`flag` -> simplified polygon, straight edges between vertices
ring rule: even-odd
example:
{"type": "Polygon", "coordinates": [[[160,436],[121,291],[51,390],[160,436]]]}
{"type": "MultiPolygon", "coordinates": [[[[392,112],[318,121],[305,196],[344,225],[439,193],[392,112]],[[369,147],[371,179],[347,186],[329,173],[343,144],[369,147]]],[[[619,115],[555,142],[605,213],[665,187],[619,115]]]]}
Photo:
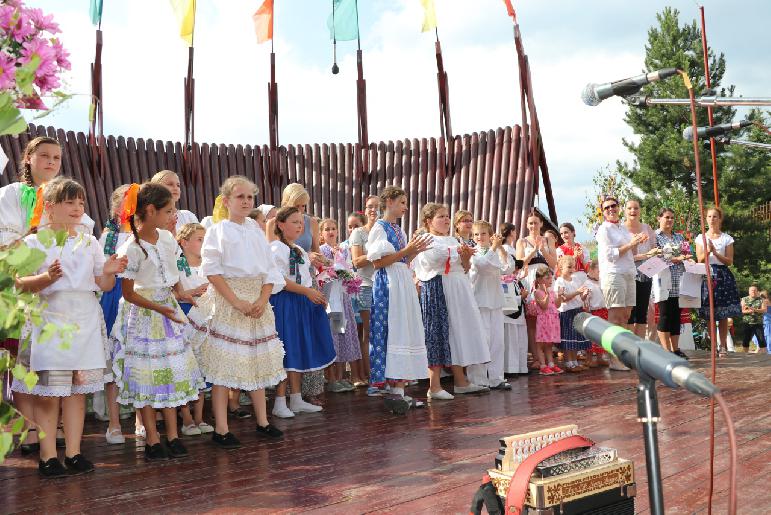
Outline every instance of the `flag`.
{"type": "Polygon", "coordinates": [[[8,164],[9,160],[1,146],[0,149],[0,177],[4,173],[6,165],[8,164]]]}
{"type": "Polygon", "coordinates": [[[273,39],[273,0],[265,0],[252,17],[257,38],[258,44],[268,41],[273,39]]]}
{"type": "Polygon", "coordinates": [[[103,6],[103,0],[91,0],[90,5],[90,17],[92,24],[96,26],[100,25],[102,16],[103,6]]]}
{"type": "Polygon", "coordinates": [[[507,9],[507,14],[513,18],[516,23],[516,17],[516,13],[512,5],[512,4],[511,0],[503,0],[504,3],[507,9]]]}
{"type": "Polygon", "coordinates": [[[186,42],[187,46],[192,47],[193,45],[193,37],[195,21],[196,0],[170,0],[172,8],[175,14],[178,23],[180,27],[179,36],[186,42]]]}
{"type": "Polygon", "coordinates": [[[434,0],[421,0],[421,2],[425,12],[423,24],[422,28],[422,32],[429,31],[436,28],[437,24],[435,11],[434,0]]]}
{"type": "Polygon", "coordinates": [[[330,38],[339,41],[357,40],[359,36],[357,2],[356,0],[333,0],[333,13],[328,17],[327,24],[330,34],[330,38]],[[334,24],[333,21],[333,14],[334,16],[334,24]]]}

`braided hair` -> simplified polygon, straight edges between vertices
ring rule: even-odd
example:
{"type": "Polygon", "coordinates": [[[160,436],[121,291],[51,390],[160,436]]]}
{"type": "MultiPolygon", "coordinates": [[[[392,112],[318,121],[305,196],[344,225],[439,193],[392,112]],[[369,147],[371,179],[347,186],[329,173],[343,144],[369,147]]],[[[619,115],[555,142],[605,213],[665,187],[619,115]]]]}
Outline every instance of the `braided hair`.
{"type": "Polygon", "coordinates": [[[139,245],[146,259],[149,255],[142,245],[136,228],[135,219],[138,218],[141,222],[145,218],[147,207],[151,205],[156,209],[160,209],[166,206],[173,200],[170,191],[163,185],[152,183],[145,183],[140,189],[137,195],[136,213],[129,217],[129,224],[136,243],[139,245]]]}
{"type": "Polygon", "coordinates": [[[41,136],[33,139],[27,144],[23,152],[19,167],[18,180],[23,183],[31,187],[35,186],[33,177],[31,167],[28,161],[31,156],[36,152],[41,145],[48,144],[56,145],[57,147],[61,148],[60,144],[56,139],[45,136],[41,136]]]}

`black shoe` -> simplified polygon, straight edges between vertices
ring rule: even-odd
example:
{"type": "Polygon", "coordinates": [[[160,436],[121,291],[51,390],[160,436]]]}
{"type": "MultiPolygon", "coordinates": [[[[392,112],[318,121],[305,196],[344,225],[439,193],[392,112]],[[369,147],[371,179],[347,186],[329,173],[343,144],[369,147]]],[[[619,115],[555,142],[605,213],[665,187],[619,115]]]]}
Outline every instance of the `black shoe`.
{"type": "Polygon", "coordinates": [[[220,447],[224,449],[234,449],[239,448],[242,446],[239,440],[230,432],[223,435],[216,432],[216,431],[212,433],[212,441],[220,447]]]}
{"type": "Polygon", "coordinates": [[[168,452],[166,447],[161,443],[157,443],[153,445],[145,444],[145,459],[149,461],[164,460],[168,460],[169,458],[168,452]]]}
{"type": "Polygon", "coordinates": [[[261,426],[257,425],[256,430],[258,436],[266,436],[272,438],[280,438],[283,436],[283,432],[274,426],[269,423],[265,426],[261,426]]]}
{"type": "Polygon", "coordinates": [[[392,412],[394,414],[400,415],[404,415],[410,410],[411,404],[400,395],[390,395],[384,398],[384,404],[387,410],[392,412]]]}
{"type": "Polygon", "coordinates": [[[182,442],[180,438],[175,438],[167,443],[168,454],[169,454],[171,458],[177,458],[184,457],[188,456],[188,452],[182,442]]]}
{"type": "Polygon", "coordinates": [[[71,458],[65,457],[64,463],[67,468],[71,471],[73,475],[82,474],[94,471],[94,467],[93,463],[88,460],[82,454],[78,454],[71,458]]]}
{"type": "Polygon", "coordinates": [[[683,358],[683,359],[687,360],[689,359],[687,355],[682,351],[679,349],[676,350],[672,352],[679,357],[683,358]]]}
{"type": "Polygon", "coordinates": [[[38,469],[40,475],[44,478],[58,478],[70,475],[66,468],[62,464],[56,456],[45,461],[40,460],[38,469]]]}
{"type": "Polygon", "coordinates": [[[27,456],[34,453],[38,453],[40,450],[40,446],[39,441],[35,443],[27,444],[20,444],[19,447],[22,456],[27,456]]]}
{"type": "Polygon", "coordinates": [[[232,410],[228,409],[228,414],[235,417],[236,418],[240,419],[244,419],[251,418],[252,414],[248,411],[244,410],[240,408],[239,408],[232,410]]]}

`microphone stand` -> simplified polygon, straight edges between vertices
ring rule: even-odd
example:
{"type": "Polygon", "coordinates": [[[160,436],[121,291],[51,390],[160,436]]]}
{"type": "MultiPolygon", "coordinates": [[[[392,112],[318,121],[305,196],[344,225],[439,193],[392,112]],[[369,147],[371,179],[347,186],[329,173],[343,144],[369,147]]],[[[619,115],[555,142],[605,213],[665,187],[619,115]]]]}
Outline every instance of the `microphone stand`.
{"type": "Polygon", "coordinates": [[[732,144],[771,151],[771,144],[763,143],[741,140],[735,140],[728,137],[716,137],[716,142],[724,144],[732,144]]]}
{"type": "MultiPolygon", "coordinates": [[[[703,107],[745,106],[771,106],[771,98],[767,97],[733,97],[711,96],[702,96],[694,99],[697,105],[703,107]]],[[[690,105],[690,99],[686,98],[679,99],[667,98],[652,98],[647,96],[631,95],[623,99],[630,105],[638,107],[647,107],[653,105],[690,105]]]]}
{"type": "Polygon", "coordinates": [[[660,419],[658,400],[655,384],[655,379],[647,375],[641,368],[638,368],[639,383],[637,387],[637,399],[638,421],[642,423],[644,440],[648,486],[649,508],[653,515],[664,515],[663,489],[660,466],[660,460],[658,444],[657,425],[660,419]]]}

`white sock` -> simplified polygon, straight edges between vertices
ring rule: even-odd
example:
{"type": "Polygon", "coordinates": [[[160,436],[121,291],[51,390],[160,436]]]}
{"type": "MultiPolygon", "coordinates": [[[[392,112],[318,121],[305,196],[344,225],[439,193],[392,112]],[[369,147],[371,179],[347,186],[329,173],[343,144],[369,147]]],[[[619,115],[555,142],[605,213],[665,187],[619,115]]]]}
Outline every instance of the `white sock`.
{"type": "Polygon", "coordinates": [[[548,365],[551,369],[552,368],[555,366],[553,361],[551,363],[550,361],[548,365]]]}
{"type": "Polygon", "coordinates": [[[392,387],[391,392],[392,393],[396,395],[403,396],[404,396],[404,388],[402,388],[392,387]]]}
{"type": "Polygon", "coordinates": [[[290,404],[302,403],[306,402],[302,399],[301,393],[291,393],[290,396],[290,404]]]}
{"type": "Polygon", "coordinates": [[[274,406],[275,408],[279,408],[286,407],[286,397],[284,396],[278,397],[280,396],[276,396],[275,399],[274,406]]]}

